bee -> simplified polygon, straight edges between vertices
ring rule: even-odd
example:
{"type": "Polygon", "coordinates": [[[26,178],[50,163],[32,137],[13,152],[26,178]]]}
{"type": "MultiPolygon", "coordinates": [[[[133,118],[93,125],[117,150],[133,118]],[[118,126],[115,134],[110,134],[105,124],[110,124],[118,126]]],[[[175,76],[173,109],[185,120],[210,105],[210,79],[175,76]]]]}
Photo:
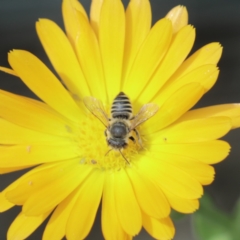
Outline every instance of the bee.
{"type": "Polygon", "coordinates": [[[97,118],[101,121],[106,128],[104,133],[105,133],[107,143],[111,149],[107,153],[112,150],[116,150],[119,151],[123,158],[129,163],[122,153],[121,150],[127,147],[130,139],[135,143],[136,141],[133,135],[134,131],[136,135],[138,140],[139,145],[142,147],[142,143],[140,135],[136,128],[141,124],[150,118],[155,115],[159,108],[157,104],[151,103],[146,104],[142,106],[140,110],[134,117],[130,100],[126,94],[121,91],[114,99],[111,108],[111,114],[109,118],[103,106],[101,101],[93,97],[84,97],[83,101],[87,109],[97,118]]]}

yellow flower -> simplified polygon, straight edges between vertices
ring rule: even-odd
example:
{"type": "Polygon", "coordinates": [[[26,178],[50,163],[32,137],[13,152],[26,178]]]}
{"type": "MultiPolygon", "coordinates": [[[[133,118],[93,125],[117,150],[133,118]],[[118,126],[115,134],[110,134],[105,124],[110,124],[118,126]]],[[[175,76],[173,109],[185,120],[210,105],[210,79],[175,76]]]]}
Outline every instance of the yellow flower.
{"type": "Polygon", "coordinates": [[[151,236],[158,239],[172,239],[174,235],[174,227],[169,216],[171,208],[183,213],[190,213],[198,209],[199,204],[198,200],[203,194],[202,185],[210,184],[214,177],[214,168],[209,165],[222,161],[228,154],[230,147],[226,142],[217,139],[225,135],[229,130],[240,126],[240,106],[236,104],[228,104],[190,110],[198,101],[214,84],[220,72],[216,66],[223,48],[217,43],[210,43],[188,57],[195,38],[195,30],[188,22],[186,8],[179,6],[171,10],[166,16],[151,27],[151,8],[148,0],[131,0],[125,12],[121,0],[92,0],[90,22],[84,9],[77,0],[63,0],[63,17],[67,35],[52,21],[41,18],[36,25],[39,38],[58,75],[58,78],[36,57],[27,51],[14,50],[9,53],[8,59],[12,69],[1,67],[2,71],[18,76],[43,102],[0,90],[0,172],[6,173],[28,168],[33,168],[14,182],[0,193],[0,210],[4,211],[16,205],[22,205],[22,211],[16,218],[9,229],[7,239],[25,239],[52,213],[43,235],[44,240],[59,240],[65,236],[70,240],[84,239],[89,234],[99,205],[102,200],[101,213],[102,229],[105,240],[131,239],[144,227],[151,236]],[[158,105],[159,109],[155,115],[137,127],[142,143],[132,130],[135,142],[130,140],[125,149],[115,150],[108,146],[104,132],[106,128],[83,104],[84,97],[91,96],[103,103],[109,118],[111,105],[115,97],[122,91],[130,98],[135,115],[144,104],[153,103],[158,105]]]}

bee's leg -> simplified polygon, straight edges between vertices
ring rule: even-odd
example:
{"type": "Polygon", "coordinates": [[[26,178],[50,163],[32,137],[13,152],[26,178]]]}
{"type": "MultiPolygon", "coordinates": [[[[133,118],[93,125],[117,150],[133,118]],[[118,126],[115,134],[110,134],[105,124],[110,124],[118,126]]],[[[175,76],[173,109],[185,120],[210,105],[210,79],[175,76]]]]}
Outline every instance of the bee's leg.
{"type": "Polygon", "coordinates": [[[133,136],[130,136],[129,139],[135,143],[135,140],[133,136]]]}
{"type": "Polygon", "coordinates": [[[119,151],[122,156],[126,161],[130,166],[130,163],[123,154],[119,148],[119,151]]]}
{"type": "Polygon", "coordinates": [[[110,149],[106,152],[105,156],[107,156],[109,152],[113,150],[112,148],[110,149]]]}
{"type": "Polygon", "coordinates": [[[104,134],[107,138],[107,129],[105,129],[104,134]]]}
{"type": "Polygon", "coordinates": [[[142,142],[139,132],[135,129],[132,130],[136,133],[140,147],[143,148],[142,142]]]}

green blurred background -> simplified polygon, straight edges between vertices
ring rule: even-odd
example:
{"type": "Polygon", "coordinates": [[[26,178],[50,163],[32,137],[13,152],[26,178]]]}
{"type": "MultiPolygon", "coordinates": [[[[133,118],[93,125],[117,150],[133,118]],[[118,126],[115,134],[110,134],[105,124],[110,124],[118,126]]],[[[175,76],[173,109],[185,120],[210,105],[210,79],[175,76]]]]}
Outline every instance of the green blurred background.
{"type": "MultiPolygon", "coordinates": [[[[186,6],[189,12],[189,22],[196,27],[197,36],[193,51],[210,42],[218,41],[224,46],[223,56],[219,64],[220,70],[220,76],[218,82],[210,92],[206,94],[196,107],[200,107],[217,104],[240,102],[240,0],[184,0],[180,1],[174,0],[169,1],[165,0],[150,0],[152,5],[153,17],[153,24],[158,19],[164,16],[172,7],[180,4],[186,6]]],[[[174,214],[174,218],[176,223],[176,233],[175,240],[236,240],[240,239],[240,233],[235,229],[240,228],[240,217],[235,209],[239,209],[240,207],[234,209],[240,194],[240,130],[238,129],[228,134],[224,139],[228,141],[232,146],[232,150],[228,158],[223,162],[216,166],[216,176],[213,184],[204,189],[211,198],[204,198],[201,210],[197,213],[193,215],[184,217],[174,214]],[[235,232],[236,238],[228,233],[235,232]],[[235,210],[235,214],[231,213],[235,210]]],[[[7,59],[7,52],[12,49],[24,49],[32,52],[45,62],[51,68],[50,64],[37,37],[35,29],[35,23],[38,18],[48,18],[53,20],[63,27],[61,12],[61,0],[43,0],[39,1],[27,0],[0,0],[0,66],[8,66],[7,59]]],[[[0,88],[6,90],[26,96],[35,97],[18,79],[0,72],[0,88]]],[[[7,229],[14,218],[21,209],[15,208],[7,212],[0,214],[0,240],[6,239],[6,235],[7,229]]],[[[22,173],[14,173],[12,174],[0,176],[0,191],[15,179],[19,177],[22,173]]],[[[99,213],[96,222],[91,233],[87,239],[102,239],[99,213]]],[[[40,240],[45,226],[41,226],[33,235],[27,238],[31,240],[40,240]]],[[[148,240],[153,239],[143,231],[140,235],[134,238],[140,240],[148,240]]],[[[90,0],[81,0],[82,4],[89,10],[90,4],[90,0]]],[[[123,2],[127,4],[128,0],[123,2]]]]}

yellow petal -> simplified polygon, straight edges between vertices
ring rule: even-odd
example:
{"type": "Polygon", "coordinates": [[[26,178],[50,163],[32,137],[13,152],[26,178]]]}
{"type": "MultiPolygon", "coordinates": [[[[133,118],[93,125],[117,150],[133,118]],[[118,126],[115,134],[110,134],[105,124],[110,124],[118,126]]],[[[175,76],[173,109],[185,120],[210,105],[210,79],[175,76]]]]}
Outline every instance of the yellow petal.
{"type": "Polygon", "coordinates": [[[44,212],[51,205],[55,206],[55,202],[60,202],[60,198],[65,198],[71,191],[75,189],[78,184],[85,179],[92,169],[79,163],[79,159],[65,161],[42,165],[32,170],[21,179],[15,187],[6,193],[7,199],[19,205],[26,203],[23,208],[24,212],[28,212],[28,215],[40,214],[44,212]],[[42,202],[35,199],[37,195],[40,199],[44,199],[42,202]],[[77,174],[82,175],[77,177],[76,176],[77,174]],[[69,186],[66,186],[68,182],[69,186]],[[53,193],[55,196],[53,197],[53,193]]]}
{"type": "Polygon", "coordinates": [[[193,45],[195,37],[195,30],[192,26],[188,25],[184,27],[175,35],[165,56],[156,70],[149,83],[140,96],[138,100],[141,103],[146,103],[153,100],[154,96],[158,94],[159,89],[166,83],[171,76],[178,68],[182,63],[189,53],[193,45]]]}
{"type": "Polygon", "coordinates": [[[119,220],[125,232],[132,236],[134,236],[140,232],[142,225],[142,221],[141,212],[130,181],[125,170],[124,171],[123,169],[118,172],[115,173],[115,194],[116,208],[119,220]]]}
{"type": "Polygon", "coordinates": [[[67,239],[75,240],[84,239],[89,233],[93,224],[101,199],[103,190],[104,179],[105,175],[102,171],[97,170],[92,172],[92,174],[83,182],[81,187],[79,191],[79,197],[76,201],[70,214],[67,225],[66,231],[66,235],[67,239]],[[81,218],[81,221],[78,219],[81,218]]]}
{"type": "Polygon", "coordinates": [[[126,30],[125,47],[124,51],[123,70],[123,80],[125,77],[127,72],[128,73],[129,72],[135,58],[141,46],[148,34],[150,30],[151,26],[151,8],[150,4],[148,0],[131,0],[128,5],[126,12],[126,30]]]}
{"type": "Polygon", "coordinates": [[[139,168],[141,168],[141,171],[160,187],[163,191],[163,194],[165,189],[178,196],[183,198],[190,199],[195,199],[200,197],[203,193],[202,185],[193,177],[187,173],[177,166],[177,167],[168,162],[161,161],[160,157],[156,158],[149,155],[145,154],[139,162],[139,168]]]}
{"type": "Polygon", "coordinates": [[[57,24],[47,19],[40,19],[36,24],[36,29],[40,40],[50,60],[56,71],[75,99],[79,99],[83,96],[90,95],[90,92],[88,84],[84,76],[72,47],[69,41],[64,33],[57,24]]]}
{"type": "MultiPolygon", "coordinates": [[[[13,182],[4,189],[0,194],[0,212],[3,212],[14,206],[15,205],[6,198],[6,193],[16,188],[23,180],[29,176],[31,171],[29,171],[29,172],[23,175],[15,181],[13,182]]],[[[44,165],[41,166],[41,167],[42,168],[44,165]]]]}
{"type": "Polygon", "coordinates": [[[180,5],[173,8],[167,13],[166,18],[169,18],[172,22],[173,28],[173,32],[175,33],[179,31],[180,29],[188,24],[188,13],[186,7],[180,5]]]}
{"type": "Polygon", "coordinates": [[[14,204],[7,200],[6,196],[5,195],[5,191],[1,192],[0,193],[0,212],[3,212],[8,210],[14,206],[14,204]]]}
{"type": "MultiPolygon", "coordinates": [[[[4,211],[13,206],[15,205],[6,198],[6,193],[8,193],[13,190],[15,191],[18,186],[26,179],[34,173],[44,170],[48,170],[51,166],[56,166],[54,165],[44,164],[42,165],[37,167],[23,175],[13,182],[0,193],[0,211],[4,211]]],[[[31,184],[31,179],[29,180],[28,178],[29,182],[27,183],[31,184]]],[[[41,171],[41,175],[42,177],[42,173],[41,171]]]]}
{"type": "Polygon", "coordinates": [[[188,199],[179,197],[165,189],[164,192],[165,193],[168,200],[172,208],[177,211],[183,213],[191,213],[196,211],[199,207],[199,201],[196,199],[188,199]]]}
{"type": "Polygon", "coordinates": [[[134,101],[142,91],[146,89],[145,86],[151,84],[155,84],[151,82],[149,84],[149,80],[152,75],[160,62],[164,56],[167,50],[171,40],[172,34],[172,29],[171,22],[167,19],[161,19],[155,24],[149,33],[141,47],[135,59],[133,64],[130,69],[130,73],[126,73],[126,78],[124,82],[123,91],[130,95],[132,100],[134,101]]]}
{"type": "Polygon", "coordinates": [[[170,79],[170,82],[172,78],[173,79],[180,78],[180,77],[201,66],[207,64],[217,64],[221,56],[222,52],[222,47],[219,43],[215,42],[214,42],[204,46],[197,51],[193,54],[186,60],[182,63],[178,70],[177,70],[170,79]]]}
{"type": "Polygon", "coordinates": [[[170,213],[170,207],[168,202],[165,196],[161,190],[160,188],[159,188],[139,171],[136,169],[134,169],[130,168],[132,169],[127,169],[127,173],[132,183],[137,200],[141,208],[146,214],[150,216],[158,219],[167,217],[170,213]]]}
{"type": "MultiPolygon", "coordinates": [[[[29,196],[23,206],[23,211],[25,214],[30,216],[39,215],[46,212],[55,207],[73,191],[83,180],[83,179],[87,177],[92,169],[87,166],[81,165],[78,159],[73,166],[69,166],[65,170],[64,166],[58,170],[62,172],[62,174],[52,181],[38,189],[29,196]]],[[[46,177],[45,171],[44,176],[46,177]]],[[[40,180],[39,178],[35,181],[40,180]]]]}
{"type": "Polygon", "coordinates": [[[27,144],[32,143],[30,144],[43,143],[50,143],[59,141],[63,140],[62,138],[55,136],[35,131],[21,127],[10,122],[5,120],[5,119],[0,118],[0,143],[3,144],[27,144]]]}
{"type": "Polygon", "coordinates": [[[69,142],[68,144],[59,142],[60,143],[37,144],[32,144],[10,145],[0,145],[1,157],[0,168],[17,167],[23,166],[27,167],[33,165],[35,165],[46,162],[51,162],[55,161],[66,160],[78,157],[79,153],[78,146],[69,142]]]}
{"type": "Polygon", "coordinates": [[[48,222],[43,235],[43,240],[47,240],[51,239],[52,240],[56,240],[63,239],[66,233],[66,229],[67,223],[70,213],[72,210],[77,199],[78,199],[80,192],[79,190],[81,186],[80,186],[75,190],[65,199],[57,206],[48,222]]]}
{"type": "Polygon", "coordinates": [[[54,109],[68,118],[74,121],[78,122],[81,117],[81,111],[69,94],[59,81],[47,67],[36,57],[30,53],[26,51],[20,50],[15,50],[9,53],[8,58],[10,65],[28,87],[45,102],[54,109]]]}
{"type": "Polygon", "coordinates": [[[141,131],[143,135],[155,132],[171,124],[191,108],[197,103],[204,93],[204,88],[198,83],[190,83],[185,85],[172,94],[169,98],[165,99],[161,99],[161,95],[155,102],[160,106],[160,108],[155,116],[147,121],[143,126],[142,131],[141,131]]]}
{"type": "Polygon", "coordinates": [[[33,232],[37,229],[42,222],[46,219],[51,212],[50,210],[49,212],[42,214],[38,216],[27,216],[25,215],[21,212],[15,219],[12,223],[9,229],[7,234],[7,238],[8,240],[25,239],[33,232]]]}
{"type": "Polygon", "coordinates": [[[69,121],[68,121],[62,116],[58,114],[47,105],[35,100],[28,98],[20,96],[7,92],[0,90],[0,116],[5,119],[15,124],[29,129],[59,136],[70,136],[73,127],[69,121]]]}
{"type": "Polygon", "coordinates": [[[173,143],[186,143],[201,142],[214,140],[220,138],[226,134],[231,128],[231,120],[227,117],[210,117],[212,118],[201,119],[186,121],[176,124],[172,125],[171,126],[151,135],[152,141],[154,143],[166,143],[164,144],[173,143]]]}
{"type": "Polygon", "coordinates": [[[119,240],[126,239],[126,233],[124,232],[122,227],[119,221],[116,211],[116,203],[117,199],[115,200],[114,190],[115,186],[115,174],[111,173],[106,173],[104,186],[102,204],[102,211],[101,215],[102,219],[102,229],[104,237],[104,239],[109,240],[119,240]]]}
{"type": "Polygon", "coordinates": [[[76,50],[80,64],[81,64],[82,69],[90,87],[91,95],[97,98],[103,100],[101,101],[106,102],[106,89],[104,76],[102,63],[99,46],[96,36],[93,31],[87,19],[80,13],[78,13],[78,22],[80,27],[79,34],[76,40],[76,50]]]}
{"type": "Polygon", "coordinates": [[[175,229],[173,224],[170,218],[158,219],[153,218],[148,216],[145,214],[143,214],[143,225],[146,230],[150,235],[156,239],[167,240],[171,239],[173,238],[175,233],[175,229]]]}
{"type": "Polygon", "coordinates": [[[2,193],[5,193],[7,200],[8,200],[17,205],[23,205],[27,198],[31,195],[33,191],[35,191],[49,182],[46,181],[51,181],[50,177],[48,176],[50,172],[55,170],[55,174],[59,172],[59,163],[50,163],[46,164],[43,164],[29,171],[12,183],[6,188],[4,190],[2,193]],[[39,178],[43,176],[43,171],[45,176],[45,173],[47,177],[42,178],[42,181],[39,181],[39,178]],[[34,181],[34,186],[33,184],[34,181]]]}
{"type": "Polygon", "coordinates": [[[146,146],[151,152],[151,150],[155,151],[159,151],[159,154],[164,153],[172,154],[182,156],[189,157],[202,162],[209,164],[213,164],[221,161],[226,158],[229,153],[230,149],[230,145],[226,142],[219,140],[212,140],[214,141],[186,143],[180,144],[181,143],[173,144],[155,144],[151,141],[147,142],[147,146],[146,146]]]}
{"type": "Polygon", "coordinates": [[[17,73],[15,73],[12,69],[4,67],[0,67],[0,71],[3,71],[4,72],[18,77],[17,73]]]}
{"type": "Polygon", "coordinates": [[[190,175],[197,180],[203,185],[207,185],[211,183],[213,181],[215,172],[213,167],[189,157],[176,155],[171,153],[166,153],[159,151],[158,145],[153,145],[152,149],[151,147],[150,155],[158,159],[161,161],[174,165],[174,166],[179,168],[190,175]]]}
{"type": "Polygon", "coordinates": [[[90,11],[90,18],[92,27],[95,32],[96,36],[100,35],[99,34],[99,29],[100,15],[102,7],[102,5],[104,1],[105,0],[92,0],[90,11]]]}
{"type": "Polygon", "coordinates": [[[120,87],[122,75],[122,65],[124,48],[125,34],[125,15],[124,8],[120,0],[105,0],[102,5],[101,13],[100,17],[99,36],[100,47],[102,58],[106,83],[108,99],[111,101],[120,91],[120,87]]]}
{"type": "Polygon", "coordinates": [[[214,65],[210,64],[212,65],[207,64],[209,65],[204,65],[200,67],[195,69],[187,74],[179,78],[175,79],[172,78],[170,82],[169,80],[164,86],[159,93],[160,97],[158,101],[162,101],[160,99],[165,99],[176,91],[183,86],[189,83],[196,82],[200,84],[204,87],[204,92],[206,92],[212,88],[212,87],[215,83],[217,79],[219,72],[218,68],[214,65]]]}
{"type": "Polygon", "coordinates": [[[79,12],[84,15],[84,16],[87,20],[87,14],[84,9],[80,2],[76,0],[63,0],[62,7],[62,12],[63,16],[64,24],[68,38],[74,49],[75,49],[75,41],[79,33],[80,28],[77,19],[77,15],[79,12]]]}
{"type": "Polygon", "coordinates": [[[218,105],[206,107],[189,111],[186,113],[180,118],[179,118],[177,122],[187,121],[189,120],[196,119],[200,119],[215,116],[225,116],[230,118],[231,120],[232,129],[240,127],[240,104],[221,104],[223,105],[218,105]]]}
{"type": "Polygon", "coordinates": [[[11,172],[18,171],[24,169],[29,168],[33,166],[35,166],[35,164],[26,166],[15,167],[1,168],[0,169],[0,174],[10,173],[11,172]]]}

